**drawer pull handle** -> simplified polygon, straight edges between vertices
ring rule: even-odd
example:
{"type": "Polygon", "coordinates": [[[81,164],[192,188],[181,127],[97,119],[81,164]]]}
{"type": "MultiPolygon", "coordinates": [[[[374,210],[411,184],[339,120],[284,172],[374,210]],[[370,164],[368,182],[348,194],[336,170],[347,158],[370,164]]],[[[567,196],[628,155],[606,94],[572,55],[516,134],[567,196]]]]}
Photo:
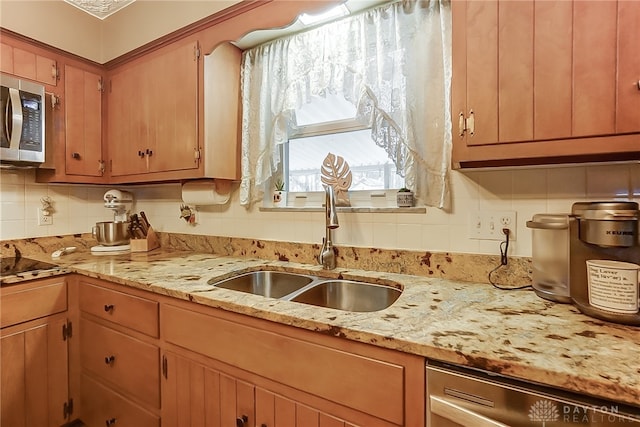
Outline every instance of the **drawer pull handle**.
{"type": "Polygon", "coordinates": [[[105,364],[110,365],[112,365],[113,364],[115,360],[115,356],[111,355],[107,357],[105,357],[105,364]]]}
{"type": "Polygon", "coordinates": [[[236,421],[236,426],[239,427],[245,427],[247,426],[248,418],[246,415],[242,415],[242,416],[237,418],[236,421]]]}
{"type": "Polygon", "coordinates": [[[113,426],[116,422],[116,418],[112,418],[108,420],[106,420],[106,426],[108,427],[113,426]]]}
{"type": "Polygon", "coordinates": [[[114,306],[115,305],[110,304],[108,305],[104,305],[104,311],[111,314],[112,312],[113,314],[114,306]]]}

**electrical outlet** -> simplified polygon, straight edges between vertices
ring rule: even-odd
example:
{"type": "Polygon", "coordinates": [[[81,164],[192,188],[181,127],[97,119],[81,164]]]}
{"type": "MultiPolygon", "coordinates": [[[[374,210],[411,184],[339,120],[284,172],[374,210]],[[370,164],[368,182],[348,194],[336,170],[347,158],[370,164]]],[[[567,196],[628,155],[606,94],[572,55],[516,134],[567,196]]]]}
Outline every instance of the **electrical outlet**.
{"type": "Polygon", "coordinates": [[[488,240],[504,240],[505,236],[502,229],[509,229],[509,240],[515,240],[516,236],[516,211],[479,211],[470,213],[469,218],[469,236],[471,239],[488,240]]]}
{"type": "Polygon", "coordinates": [[[53,223],[53,217],[49,212],[49,215],[45,215],[43,214],[43,210],[42,208],[38,208],[38,225],[41,226],[48,225],[52,225],[53,223]]]}

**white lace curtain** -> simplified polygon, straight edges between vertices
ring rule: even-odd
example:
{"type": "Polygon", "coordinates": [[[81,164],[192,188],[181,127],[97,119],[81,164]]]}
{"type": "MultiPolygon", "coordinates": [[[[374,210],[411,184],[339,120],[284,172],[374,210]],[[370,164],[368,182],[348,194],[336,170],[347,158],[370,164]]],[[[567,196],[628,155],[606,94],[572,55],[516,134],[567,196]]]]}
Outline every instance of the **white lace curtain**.
{"type": "Polygon", "coordinates": [[[405,178],[406,186],[412,189],[420,203],[445,209],[449,201],[448,180],[451,146],[450,88],[451,76],[451,18],[449,0],[400,0],[305,32],[273,41],[244,51],[242,67],[242,179],[240,189],[240,204],[247,206],[263,199],[265,187],[281,162],[278,145],[288,140],[288,135],[295,130],[294,110],[311,101],[312,96],[323,96],[329,93],[342,95],[357,107],[356,117],[370,124],[374,142],[384,149],[405,178]]]}

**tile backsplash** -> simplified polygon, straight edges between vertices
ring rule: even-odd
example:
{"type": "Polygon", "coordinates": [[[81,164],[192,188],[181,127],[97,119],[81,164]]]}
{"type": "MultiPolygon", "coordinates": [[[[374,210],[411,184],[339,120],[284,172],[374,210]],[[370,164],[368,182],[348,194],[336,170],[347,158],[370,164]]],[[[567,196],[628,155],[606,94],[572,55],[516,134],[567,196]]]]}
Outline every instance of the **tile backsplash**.
{"type": "MultiPolygon", "coordinates": [[[[608,200],[625,200],[640,201],[640,163],[504,170],[477,170],[465,172],[453,171],[451,178],[452,208],[448,212],[428,207],[426,213],[384,213],[366,212],[340,213],[340,226],[334,233],[336,245],[442,252],[498,254],[499,241],[469,239],[469,214],[478,210],[497,211],[517,211],[516,240],[510,243],[510,255],[531,257],[531,230],[526,228],[526,222],[536,213],[569,211],[575,201],[608,200]]],[[[35,183],[35,171],[2,169],[0,173],[0,240],[84,233],[89,233],[96,221],[113,220],[113,212],[103,207],[103,193],[111,188],[126,189],[134,194],[133,211],[144,210],[155,228],[165,232],[309,243],[321,243],[324,232],[324,212],[261,212],[257,207],[247,210],[239,205],[237,187],[233,191],[230,202],[224,205],[197,208],[195,225],[188,224],[180,217],[181,193],[179,184],[167,184],[124,186],[53,185],[35,183]],[[38,226],[37,212],[45,195],[53,199],[53,225],[38,226]]]]}

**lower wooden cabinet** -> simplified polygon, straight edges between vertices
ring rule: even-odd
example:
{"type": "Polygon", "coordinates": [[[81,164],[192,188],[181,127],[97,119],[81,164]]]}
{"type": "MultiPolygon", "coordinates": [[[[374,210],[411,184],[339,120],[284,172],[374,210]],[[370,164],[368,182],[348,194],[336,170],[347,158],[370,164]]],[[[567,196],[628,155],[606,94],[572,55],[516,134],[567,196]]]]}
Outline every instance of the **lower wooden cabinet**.
{"type": "Polygon", "coordinates": [[[132,290],[97,279],[80,278],[78,282],[78,298],[79,317],[78,326],[79,348],[77,360],[80,365],[80,418],[87,427],[155,427],[160,425],[160,352],[157,338],[158,304],[153,294],[132,290]]]}
{"type": "Polygon", "coordinates": [[[69,421],[67,366],[67,343],[62,337],[62,328],[67,324],[64,315],[39,324],[29,324],[17,331],[3,331],[0,340],[0,386],[1,394],[0,425],[15,427],[60,426],[69,421]]]}
{"type": "Polygon", "coordinates": [[[82,420],[85,425],[91,427],[160,427],[160,422],[159,416],[134,403],[129,399],[90,377],[83,374],[81,383],[82,391],[82,420]]]}
{"type": "MultiPolygon", "coordinates": [[[[54,289],[65,294],[69,283],[68,304],[60,304],[60,297],[41,298],[44,307],[63,312],[3,327],[1,333],[2,426],[20,427],[59,426],[78,418],[88,427],[231,427],[425,427],[425,389],[424,358],[209,307],[78,275],[70,275],[62,287],[56,287],[54,281],[43,282],[47,296],[54,289]],[[74,396],[76,411],[69,417],[69,395],[74,396]],[[68,318],[73,321],[73,339],[65,341],[69,328],[68,318]]],[[[24,295],[32,295],[33,285],[26,286],[24,295]]],[[[16,322],[20,317],[12,314],[7,321],[16,322]]],[[[11,300],[2,288],[3,302],[11,300]]]]}
{"type": "Polygon", "coordinates": [[[171,352],[166,352],[163,356],[164,373],[162,394],[163,398],[162,427],[187,427],[198,426],[217,427],[221,426],[260,427],[355,427],[354,425],[261,387],[218,371],[201,363],[171,352]]]}
{"type": "Polygon", "coordinates": [[[162,427],[199,426],[215,427],[220,426],[252,426],[255,419],[254,402],[254,386],[187,358],[167,351],[163,356],[162,417],[162,427]]]}
{"type": "Polygon", "coordinates": [[[265,427],[273,426],[280,427],[294,426],[299,427],[356,427],[355,425],[284,397],[260,388],[255,388],[255,397],[256,426],[265,427]]]}
{"type": "Polygon", "coordinates": [[[66,293],[66,283],[64,278],[51,278],[30,281],[22,284],[0,287],[0,309],[2,316],[0,335],[0,425],[14,427],[56,427],[66,424],[70,419],[71,410],[68,383],[68,332],[66,293]]]}
{"type": "Polygon", "coordinates": [[[223,426],[235,419],[238,426],[334,426],[424,426],[424,358],[307,331],[249,317],[191,304],[187,307],[161,304],[161,335],[166,344],[182,357],[167,352],[163,358],[163,397],[162,414],[167,422],[166,426],[199,425],[179,422],[181,408],[200,408],[196,412],[209,416],[224,420],[223,426]],[[222,402],[219,415],[210,407],[199,404],[202,399],[209,405],[212,400],[222,402]],[[208,370],[219,371],[219,380],[205,379],[217,376],[208,370]],[[235,389],[229,385],[227,376],[236,381],[235,389]]]}
{"type": "Polygon", "coordinates": [[[142,341],[89,320],[80,319],[80,357],[82,368],[93,376],[119,390],[134,397],[144,404],[159,409],[160,401],[160,381],[159,350],[157,346],[142,341]]]}

